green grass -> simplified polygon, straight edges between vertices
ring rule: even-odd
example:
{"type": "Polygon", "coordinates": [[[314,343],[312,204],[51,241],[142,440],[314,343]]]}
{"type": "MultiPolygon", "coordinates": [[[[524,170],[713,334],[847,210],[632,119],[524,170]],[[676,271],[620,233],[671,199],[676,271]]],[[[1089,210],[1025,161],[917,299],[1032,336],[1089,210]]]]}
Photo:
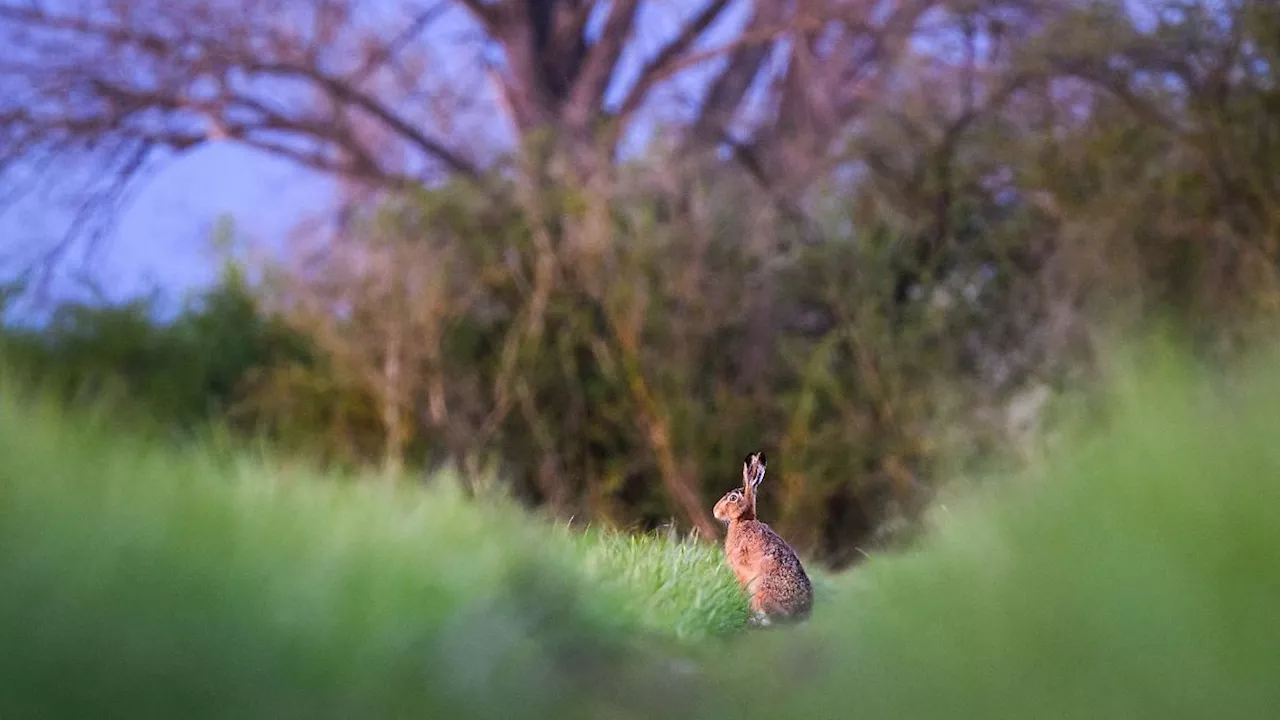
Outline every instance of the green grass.
{"type": "Polygon", "coordinates": [[[1222,383],[1148,346],[1138,373],[1117,384],[1108,416],[1075,426],[1036,475],[996,479],[942,515],[945,521],[908,554],[876,557],[845,576],[821,578],[813,621],[785,631],[739,632],[746,612],[717,550],[660,534],[638,538],[599,532],[577,535],[503,504],[471,505],[449,492],[334,482],[234,458],[167,451],[27,403],[0,400],[0,717],[399,717],[1234,718],[1275,716],[1280,701],[1280,368],[1260,361],[1222,383]]]}
{"type": "Polygon", "coordinates": [[[163,450],[104,429],[104,422],[71,422],[33,404],[0,401],[0,649],[0,717],[23,717],[41,710],[79,718],[134,714],[231,716],[504,715],[511,706],[524,717],[555,716],[611,699],[608,682],[587,682],[592,675],[628,664],[643,641],[654,648],[682,648],[741,626],[746,606],[715,549],[661,538],[577,537],[564,528],[534,521],[508,504],[471,505],[450,492],[447,478],[430,492],[378,483],[336,483],[298,473],[284,476],[251,462],[163,450]]]}

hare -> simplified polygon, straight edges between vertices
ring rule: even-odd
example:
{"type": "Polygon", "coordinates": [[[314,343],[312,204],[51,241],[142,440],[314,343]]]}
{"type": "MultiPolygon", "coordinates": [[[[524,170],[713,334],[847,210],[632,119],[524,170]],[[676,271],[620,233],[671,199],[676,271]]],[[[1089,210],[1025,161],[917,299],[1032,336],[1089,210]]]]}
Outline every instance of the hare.
{"type": "Polygon", "coordinates": [[[740,583],[750,596],[751,622],[758,625],[769,625],[776,621],[798,621],[808,618],[812,607],[812,584],[792,547],[756,516],[756,491],[765,476],[766,460],[764,452],[749,454],[743,462],[743,488],[730,490],[714,505],[713,516],[728,525],[725,546],[726,559],[740,583]]]}

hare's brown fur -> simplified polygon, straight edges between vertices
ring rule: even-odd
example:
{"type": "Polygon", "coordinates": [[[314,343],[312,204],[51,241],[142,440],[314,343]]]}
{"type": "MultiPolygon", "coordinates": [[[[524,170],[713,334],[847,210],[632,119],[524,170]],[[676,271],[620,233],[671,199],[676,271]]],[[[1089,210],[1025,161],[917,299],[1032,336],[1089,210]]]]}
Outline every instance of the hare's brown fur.
{"type": "Polygon", "coordinates": [[[801,620],[808,617],[812,607],[812,585],[796,553],[782,538],[756,517],[756,490],[763,479],[766,463],[764,453],[757,452],[746,457],[743,468],[743,487],[729,491],[715,505],[713,515],[719,520],[728,524],[725,546],[726,558],[739,582],[750,596],[750,608],[754,622],[765,624],[779,620],[801,620]]]}

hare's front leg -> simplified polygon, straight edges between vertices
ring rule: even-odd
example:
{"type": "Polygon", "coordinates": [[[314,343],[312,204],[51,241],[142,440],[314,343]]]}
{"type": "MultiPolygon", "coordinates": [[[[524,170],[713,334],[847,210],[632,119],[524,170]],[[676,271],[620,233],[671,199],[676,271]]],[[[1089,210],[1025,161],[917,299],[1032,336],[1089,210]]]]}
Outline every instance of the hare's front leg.
{"type": "Polygon", "coordinates": [[[749,599],[749,613],[748,624],[752,626],[764,627],[770,625],[770,616],[765,606],[764,598],[760,592],[748,585],[749,599]]]}

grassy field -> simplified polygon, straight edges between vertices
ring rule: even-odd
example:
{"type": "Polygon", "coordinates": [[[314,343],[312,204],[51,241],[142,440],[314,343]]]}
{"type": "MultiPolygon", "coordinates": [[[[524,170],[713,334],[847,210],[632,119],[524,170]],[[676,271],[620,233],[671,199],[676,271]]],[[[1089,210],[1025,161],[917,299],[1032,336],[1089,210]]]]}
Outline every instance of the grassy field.
{"type": "Polygon", "coordinates": [[[744,632],[745,606],[717,550],[665,536],[578,535],[501,503],[470,504],[451,494],[447,479],[429,490],[320,478],[247,459],[158,448],[111,429],[111,417],[67,417],[34,403],[0,398],[0,717],[432,717],[1197,718],[1274,717],[1280,706],[1280,371],[1262,362],[1227,381],[1199,376],[1151,348],[1140,373],[1117,385],[1107,418],[1080,426],[1055,449],[1042,473],[993,480],[944,512],[940,524],[909,554],[876,557],[849,574],[820,580],[816,616],[798,629],[744,632]]]}

